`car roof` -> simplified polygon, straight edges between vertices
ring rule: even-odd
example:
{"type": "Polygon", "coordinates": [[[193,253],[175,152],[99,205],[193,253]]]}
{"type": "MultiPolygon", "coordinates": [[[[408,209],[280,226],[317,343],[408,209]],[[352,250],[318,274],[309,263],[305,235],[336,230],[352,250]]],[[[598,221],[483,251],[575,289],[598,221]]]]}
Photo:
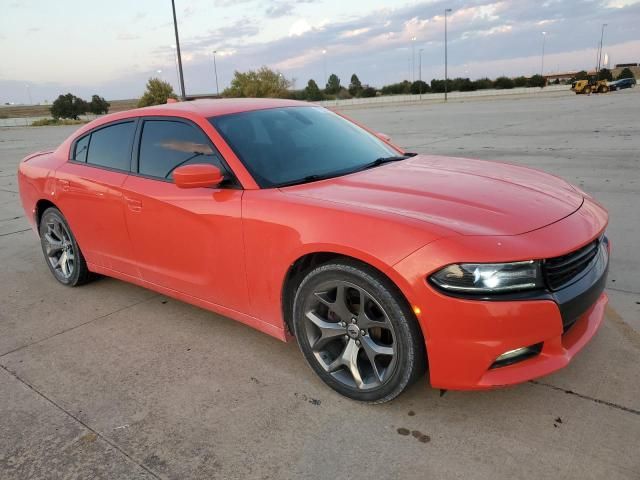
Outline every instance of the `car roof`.
{"type": "Polygon", "coordinates": [[[145,114],[151,114],[159,112],[172,113],[186,112],[193,113],[206,118],[236,113],[258,110],[282,107],[313,106],[313,104],[301,101],[283,99],[265,98],[228,98],[224,99],[201,99],[189,101],[170,103],[163,105],[159,105],[138,109],[139,112],[145,112],[145,114]]]}

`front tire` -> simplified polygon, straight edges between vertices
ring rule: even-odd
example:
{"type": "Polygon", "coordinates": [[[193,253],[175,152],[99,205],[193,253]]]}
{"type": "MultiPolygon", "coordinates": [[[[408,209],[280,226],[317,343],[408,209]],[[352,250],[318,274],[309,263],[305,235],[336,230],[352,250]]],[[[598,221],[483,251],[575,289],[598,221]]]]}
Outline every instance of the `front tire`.
{"type": "Polygon", "coordinates": [[[424,372],[426,355],[423,338],[414,316],[398,290],[388,279],[372,268],[355,262],[345,261],[321,265],[307,274],[297,291],[293,309],[293,322],[294,332],[303,355],[311,367],[325,383],[339,393],[352,399],[369,403],[383,403],[396,397],[424,372]]]}
{"type": "Polygon", "coordinates": [[[78,286],[90,281],[90,274],[86,262],[69,226],[61,212],[56,207],[50,207],[44,211],[40,221],[39,231],[43,253],[47,264],[51,272],[60,283],[67,286],[78,286]]]}

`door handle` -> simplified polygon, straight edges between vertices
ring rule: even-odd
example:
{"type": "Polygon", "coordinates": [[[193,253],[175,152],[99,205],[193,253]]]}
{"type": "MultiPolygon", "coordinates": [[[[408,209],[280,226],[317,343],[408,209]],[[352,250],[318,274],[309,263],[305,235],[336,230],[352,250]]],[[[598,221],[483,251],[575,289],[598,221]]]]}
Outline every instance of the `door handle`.
{"type": "Polygon", "coordinates": [[[129,209],[134,212],[141,212],[142,208],[142,202],[136,199],[128,197],[124,197],[127,203],[129,209]]]}

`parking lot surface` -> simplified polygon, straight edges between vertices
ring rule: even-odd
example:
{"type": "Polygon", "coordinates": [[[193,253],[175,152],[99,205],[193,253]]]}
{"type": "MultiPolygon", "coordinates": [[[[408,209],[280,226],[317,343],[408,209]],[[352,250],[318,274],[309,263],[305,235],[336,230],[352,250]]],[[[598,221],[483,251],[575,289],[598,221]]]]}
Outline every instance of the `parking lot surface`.
{"type": "Polygon", "coordinates": [[[426,377],[388,405],[368,406],[349,401],[324,386],[308,368],[294,343],[285,344],[226,318],[113,279],[103,278],[75,290],[57,284],[45,265],[36,235],[29,229],[19,203],[15,174],[18,161],[29,152],[58,145],[76,127],[0,128],[0,453],[0,478],[172,478],[292,478],[511,479],[515,478],[640,479],[640,213],[640,88],[598,96],[555,95],[526,98],[346,109],[344,113],[387,135],[410,151],[498,160],[544,169],[580,186],[603,203],[612,215],[609,233],[614,251],[607,290],[611,300],[604,325],[590,344],[561,372],[520,386],[485,392],[448,392],[443,396],[429,387],[426,377]]]}

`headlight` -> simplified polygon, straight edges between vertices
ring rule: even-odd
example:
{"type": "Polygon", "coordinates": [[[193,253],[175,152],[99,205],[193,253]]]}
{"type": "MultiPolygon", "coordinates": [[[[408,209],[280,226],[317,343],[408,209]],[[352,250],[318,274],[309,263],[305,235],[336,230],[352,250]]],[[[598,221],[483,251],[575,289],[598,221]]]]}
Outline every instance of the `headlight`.
{"type": "Polygon", "coordinates": [[[495,293],[538,288],[543,286],[539,261],[530,260],[519,262],[490,264],[484,263],[475,263],[453,264],[446,267],[431,276],[431,281],[444,290],[472,293],[495,293]]]}

